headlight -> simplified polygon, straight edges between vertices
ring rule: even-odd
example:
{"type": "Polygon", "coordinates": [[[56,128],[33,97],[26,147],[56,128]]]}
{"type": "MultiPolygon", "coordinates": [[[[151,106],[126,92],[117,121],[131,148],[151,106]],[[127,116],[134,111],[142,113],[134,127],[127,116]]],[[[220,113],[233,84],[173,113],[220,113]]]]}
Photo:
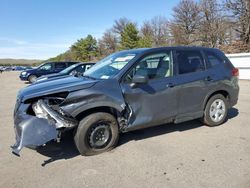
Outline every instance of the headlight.
{"type": "Polygon", "coordinates": [[[20,74],[23,75],[23,76],[27,74],[27,72],[25,71],[20,74]]]}

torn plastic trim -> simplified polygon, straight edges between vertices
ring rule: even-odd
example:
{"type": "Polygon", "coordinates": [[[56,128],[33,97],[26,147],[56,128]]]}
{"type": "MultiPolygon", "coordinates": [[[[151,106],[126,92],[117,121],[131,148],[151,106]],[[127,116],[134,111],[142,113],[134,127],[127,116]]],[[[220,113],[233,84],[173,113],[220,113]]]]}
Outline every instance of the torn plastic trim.
{"type": "Polygon", "coordinates": [[[124,106],[121,106],[125,109],[121,112],[123,113],[117,113],[117,119],[120,126],[120,131],[122,132],[126,132],[126,128],[127,129],[131,118],[133,114],[133,111],[130,105],[128,104],[124,104],[124,106]]]}
{"type": "Polygon", "coordinates": [[[42,118],[46,119],[53,124],[54,123],[57,129],[62,128],[69,128],[74,127],[78,125],[78,121],[72,118],[64,116],[58,112],[54,110],[48,105],[44,102],[45,101],[41,99],[34,103],[33,102],[32,108],[38,118],[42,118]]]}

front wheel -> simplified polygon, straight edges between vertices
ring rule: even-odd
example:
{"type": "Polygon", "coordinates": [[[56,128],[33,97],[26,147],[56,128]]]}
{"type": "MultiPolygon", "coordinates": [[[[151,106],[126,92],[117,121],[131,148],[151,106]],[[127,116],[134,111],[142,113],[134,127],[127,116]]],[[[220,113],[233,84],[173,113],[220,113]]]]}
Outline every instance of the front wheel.
{"type": "Polygon", "coordinates": [[[220,94],[215,94],[217,95],[212,96],[208,101],[205,108],[203,120],[204,123],[209,126],[217,126],[223,124],[226,120],[226,119],[228,112],[229,105],[227,100],[224,96],[220,94]]]}
{"type": "Polygon", "coordinates": [[[80,122],[78,127],[74,138],[76,146],[81,155],[89,156],[91,155],[95,155],[103,152],[108,151],[115,147],[118,141],[119,137],[118,124],[114,116],[108,113],[97,112],[99,113],[94,113],[89,115],[82,120],[80,122]]]}
{"type": "Polygon", "coordinates": [[[31,84],[32,83],[36,82],[37,78],[38,77],[34,75],[30,75],[28,78],[28,80],[31,84]]]}

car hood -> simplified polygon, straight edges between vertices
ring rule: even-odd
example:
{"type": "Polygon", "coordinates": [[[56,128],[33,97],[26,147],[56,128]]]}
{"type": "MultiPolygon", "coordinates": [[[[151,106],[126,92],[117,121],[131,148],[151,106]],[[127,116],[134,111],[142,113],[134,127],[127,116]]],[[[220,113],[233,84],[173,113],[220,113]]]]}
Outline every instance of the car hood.
{"type": "Polygon", "coordinates": [[[21,73],[23,72],[32,73],[37,70],[37,68],[33,68],[31,69],[23,70],[21,73]]]}
{"type": "Polygon", "coordinates": [[[76,77],[70,76],[72,77],[68,77],[59,79],[52,80],[47,82],[43,82],[35,84],[33,84],[19,91],[18,97],[21,102],[24,102],[29,99],[40,97],[53,94],[64,92],[70,92],[88,88],[92,87],[94,84],[98,82],[98,80],[86,79],[88,78],[80,77],[76,77]]]}

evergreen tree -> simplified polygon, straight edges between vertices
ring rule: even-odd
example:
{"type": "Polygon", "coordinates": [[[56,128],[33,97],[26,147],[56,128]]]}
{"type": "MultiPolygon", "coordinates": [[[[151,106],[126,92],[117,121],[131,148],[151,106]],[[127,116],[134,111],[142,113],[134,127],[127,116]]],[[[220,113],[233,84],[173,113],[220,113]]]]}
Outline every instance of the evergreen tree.
{"type": "Polygon", "coordinates": [[[130,23],[128,24],[127,24],[124,30],[121,34],[121,39],[120,46],[121,44],[121,49],[130,49],[137,48],[139,46],[139,42],[140,38],[138,34],[139,33],[135,25],[136,24],[130,23]]]}
{"type": "Polygon", "coordinates": [[[80,61],[89,61],[94,60],[97,55],[98,50],[97,49],[97,42],[95,38],[94,38],[90,35],[89,35],[85,38],[79,39],[75,44],[71,46],[71,50],[73,54],[74,59],[80,61]]]}
{"type": "Polygon", "coordinates": [[[143,48],[151,48],[153,45],[153,40],[151,36],[144,36],[139,39],[138,47],[143,48]]]}

